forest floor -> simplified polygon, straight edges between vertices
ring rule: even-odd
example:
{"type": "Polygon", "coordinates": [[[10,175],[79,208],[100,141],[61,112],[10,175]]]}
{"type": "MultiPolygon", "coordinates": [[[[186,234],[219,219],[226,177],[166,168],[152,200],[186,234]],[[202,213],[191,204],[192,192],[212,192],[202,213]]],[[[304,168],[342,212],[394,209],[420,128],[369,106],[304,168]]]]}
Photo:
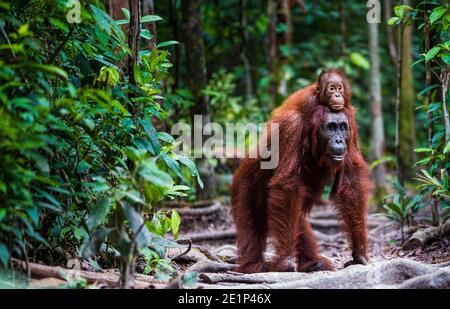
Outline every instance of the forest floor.
{"type": "MultiPolygon", "coordinates": [[[[201,288],[359,288],[386,287],[450,287],[450,236],[433,241],[425,246],[405,249],[401,244],[401,235],[399,227],[385,217],[373,214],[368,217],[370,254],[370,265],[354,265],[344,269],[344,264],[352,258],[346,239],[333,208],[326,206],[314,206],[310,220],[322,254],[332,259],[337,269],[335,272],[295,273],[266,273],[245,275],[233,272],[236,253],[234,238],[234,229],[229,206],[224,206],[214,214],[195,216],[184,216],[180,238],[190,238],[194,241],[191,253],[197,250],[205,255],[207,259],[195,258],[189,263],[189,254],[184,258],[190,267],[179,270],[197,270],[200,274],[200,279],[196,287],[201,288]]],[[[418,219],[416,224],[411,228],[405,227],[405,240],[423,226],[418,219]]],[[[274,252],[269,248],[266,258],[270,259],[274,252]]]]}
{"type": "MultiPolygon", "coordinates": [[[[368,216],[370,255],[370,263],[366,265],[354,265],[344,268],[344,264],[352,259],[345,236],[333,208],[329,206],[315,206],[310,216],[310,221],[317,238],[321,253],[333,261],[337,270],[333,272],[326,271],[307,273],[298,272],[243,274],[235,272],[236,249],[234,239],[234,227],[232,221],[230,208],[227,201],[193,208],[179,208],[182,221],[179,239],[191,239],[191,245],[184,245],[180,248],[170,248],[166,256],[174,261],[174,266],[179,275],[170,282],[150,275],[136,274],[135,288],[199,288],[203,289],[218,288],[259,288],[263,289],[272,288],[450,288],[450,224],[447,224],[447,236],[428,241],[426,245],[412,245],[407,249],[401,245],[401,235],[398,225],[382,216],[373,214],[368,216]],[[199,276],[196,284],[188,286],[183,285],[183,275],[197,272],[199,276]]],[[[79,287],[81,277],[85,283],[80,287],[119,288],[119,276],[118,269],[106,269],[96,270],[86,261],[70,260],[62,267],[31,263],[27,264],[15,259],[16,266],[28,272],[32,279],[28,287],[34,288],[63,287],[79,287]]],[[[409,241],[426,226],[422,224],[419,214],[413,227],[405,228],[405,240],[409,241]]],[[[269,243],[265,259],[270,260],[274,254],[269,243]]],[[[138,261],[137,272],[140,264],[146,264],[141,257],[138,261]]],[[[429,214],[422,214],[422,218],[428,218],[429,214]]]]}

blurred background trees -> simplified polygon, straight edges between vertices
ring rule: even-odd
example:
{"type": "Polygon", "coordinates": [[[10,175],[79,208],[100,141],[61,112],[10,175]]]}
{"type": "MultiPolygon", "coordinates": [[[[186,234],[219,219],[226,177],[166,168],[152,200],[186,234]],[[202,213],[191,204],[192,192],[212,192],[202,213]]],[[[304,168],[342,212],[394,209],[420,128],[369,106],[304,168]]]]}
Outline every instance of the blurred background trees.
{"type": "Polygon", "coordinates": [[[137,253],[144,255],[149,265],[146,271],[168,276],[174,272],[163,253],[168,244],[163,236],[171,232],[176,239],[180,216],[164,209],[161,202],[175,197],[191,201],[216,198],[218,192],[227,194],[216,182],[223,176],[232,174],[235,164],[232,160],[200,158],[194,161],[174,153],[175,139],[168,133],[175,122],[191,123],[194,115],[203,115],[203,122],[264,122],[288,94],[313,82],[322,68],[341,67],[351,81],[363,153],[373,169],[378,190],[372,202],[402,224],[414,222],[414,214],[423,209],[430,212],[430,223],[437,225],[445,221],[450,199],[449,179],[450,125],[447,105],[450,65],[450,9],[448,1],[382,1],[379,24],[369,24],[366,19],[369,9],[364,1],[241,0],[213,1],[189,0],[88,0],[81,3],[81,23],[67,23],[66,15],[74,2],[64,0],[0,1],[0,263],[8,268],[13,257],[57,263],[59,257],[47,254],[56,248],[94,261],[99,253],[106,257],[101,245],[107,243],[119,251],[125,287],[137,253]]]}

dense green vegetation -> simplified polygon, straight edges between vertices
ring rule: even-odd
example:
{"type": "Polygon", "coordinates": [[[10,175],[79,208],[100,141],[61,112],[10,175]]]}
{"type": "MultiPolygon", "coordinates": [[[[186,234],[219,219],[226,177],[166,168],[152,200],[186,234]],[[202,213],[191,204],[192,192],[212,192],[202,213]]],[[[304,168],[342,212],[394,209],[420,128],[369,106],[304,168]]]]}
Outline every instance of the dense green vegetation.
{"type": "Polygon", "coordinates": [[[10,274],[13,258],[29,261],[41,261],[53,265],[64,264],[68,256],[85,259],[95,266],[120,267],[124,287],[130,286],[137,254],[143,256],[147,263],[144,271],[164,278],[176,274],[164,251],[175,246],[180,223],[178,212],[165,210],[162,202],[174,198],[192,200],[215,197],[215,173],[232,173],[230,159],[194,160],[175,152],[176,140],[168,133],[175,122],[189,122],[194,114],[200,113],[217,123],[263,121],[269,119],[270,111],[290,93],[311,83],[323,68],[338,67],[344,70],[352,84],[353,105],[357,107],[362,151],[374,170],[383,167],[391,183],[377,182],[378,190],[372,202],[374,210],[383,211],[402,225],[413,223],[415,212],[430,209],[430,223],[437,225],[447,220],[444,210],[449,208],[450,126],[448,108],[450,65],[450,4],[445,1],[383,1],[381,23],[377,24],[379,45],[369,50],[367,14],[369,9],[362,1],[258,1],[252,0],[194,1],[114,1],[86,0],[80,4],[80,23],[70,23],[67,18],[78,2],[62,0],[0,1],[0,267],[10,274]],[[373,90],[374,77],[381,83],[382,145],[381,156],[373,142],[373,90]],[[378,57],[381,65],[379,77],[370,74],[372,57],[378,57]]]}
{"type": "Polygon", "coordinates": [[[1,74],[1,173],[0,260],[3,266],[8,266],[10,257],[17,256],[33,259],[42,258],[51,263],[58,263],[59,257],[49,253],[50,248],[89,258],[95,257],[106,237],[119,252],[124,265],[132,263],[136,250],[142,250],[149,262],[149,271],[172,271],[162,259],[167,241],[162,236],[171,231],[176,237],[180,219],[175,211],[169,216],[159,211],[158,204],[162,199],[182,195],[188,187],[179,184],[183,182],[182,165],[187,166],[194,176],[197,172],[191,160],[172,154],[173,138],[164,132],[157,133],[151,120],[155,118],[162,121],[166,116],[165,106],[157,103],[161,97],[161,84],[168,74],[169,67],[168,52],[163,49],[139,50],[140,63],[135,62],[131,77],[126,74],[126,67],[120,65],[132,52],[126,43],[126,35],[105,11],[101,4],[95,2],[82,8],[83,24],[69,25],[65,22],[66,8],[63,1],[41,2],[30,3],[1,3],[1,27],[8,30],[9,43],[2,45],[1,74]]]}

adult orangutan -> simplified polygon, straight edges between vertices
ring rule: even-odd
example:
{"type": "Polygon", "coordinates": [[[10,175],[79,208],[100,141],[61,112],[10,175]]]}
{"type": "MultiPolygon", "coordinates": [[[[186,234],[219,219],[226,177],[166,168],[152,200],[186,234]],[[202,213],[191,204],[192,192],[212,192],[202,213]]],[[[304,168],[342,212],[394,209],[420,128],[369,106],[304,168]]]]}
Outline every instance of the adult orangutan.
{"type": "Polygon", "coordinates": [[[268,124],[279,123],[279,163],[275,169],[260,169],[261,158],[246,158],[242,160],[234,176],[231,191],[231,200],[233,208],[233,215],[237,230],[238,266],[237,271],[249,273],[266,270],[275,271],[290,271],[296,269],[300,271],[335,270],[332,262],[319,254],[317,244],[307,217],[314,203],[321,197],[324,187],[328,183],[332,184],[331,199],[338,210],[347,232],[353,259],[346,264],[355,263],[366,264],[368,260],[368,252],[366,219],[368,199],[372,186],[369,170],[359,150],[355,111],[351,104],[351,90],[342,72],[334,70],[322,72],[316,83],[294,93],[276,110],[268,124]],[[263,255],[266,248],[266,241],[270,235],[273,239],[277,257],[266,267],[263,255]],[[290,263],[292,255],[296,257],[295,267],[290,263]]]}

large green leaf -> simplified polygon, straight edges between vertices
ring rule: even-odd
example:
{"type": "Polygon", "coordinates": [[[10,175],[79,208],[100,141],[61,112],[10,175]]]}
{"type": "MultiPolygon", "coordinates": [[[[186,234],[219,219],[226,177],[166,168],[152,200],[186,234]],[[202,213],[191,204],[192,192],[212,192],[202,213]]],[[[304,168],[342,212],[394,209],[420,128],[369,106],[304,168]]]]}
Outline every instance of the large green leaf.
{"type": "Polygon", "coordinates": [[[148,247],[152,241],[153,235],[147,228],[144,223],[143,217],[138,213],[134,207],[127,203],[121,203],[122,209],[127,219],[131,229],[135,235],[134,235],[138,248],[148,247]]]}
{"type": "Polygon", "coordinates": [[[159,169],[155,163],[152,159],[147,159],[140,163],[139,174],[147,181],[156,186],[161,187],[170,188],[173,183],[172,178],[166,173],[159,169]]]}
{"type": "Polygon", "coordinates": [[[149,138],[149,142],[150,142],[154,151],[154,154],[157,155],[160,153],[160,146],[157,133],[153,125],[149,119],[145,118],[146,119],[140,119],[139,122],[141,124],[149,138]]]}
{"type": "Polygon", "coordinates": [[[179,228],[181,221],[181,219],[179,215],[176,211],[177,210],[172,210],[171,219],[171,227],[174,237],[174,239],[176,239],[178,238],[178,234],[179,228]]]}
{"type": "Polygon", "coordinates": [[[366,58],[360,53],[356,52],[352,52],[351,54],[350,52],[350,58],[353,64],[366,70],[370,69],[370,64],[366,58]]]}
{"type": "Polygon", "coordinates": [[[174,40],[172,40],[168,41],[162,42],[157,45],[157,48],[160,48],[173,45],[180,44],[179,42],[174,40]]]}
{"type": "Polygon", "coordinates": [[[9,263],[10,254],[8,249],[6,245],[4,243],[0,243],[0,260],[1,264],[5,267],[7,267],[9,263]]]}
{"type": "Polygon", "coordinates": [[[90,230],[93,230],[104,222],[105,219],[109,212],[109,210],[111,206],[111,202],[112,202],[110,197],[102,196],[98,198],[93,210],[89,215],[86,222],[90,230]]]}
{"type": "Polygon", "coordinates": [[[433,24],[437,21],[446,13],[447,9],[444,7],[436,7],[430,15],[429,20],[431,24],[433,24]]]}
{"type": "Polygon", "coordinates": [[[434,47],[428,51],[425,57],[425,59],[427,62],[434,58],[439,52],[440,52],[441,48],[442,47],[436,46],[434,47]]]}
{"type": "Polygon", "coordinates": [[[160,16],[154,15],[145,15],[147,16],[142,16],[141,19],[141,23],[143,23],[154,22],[163,20],[160,16]]]}

